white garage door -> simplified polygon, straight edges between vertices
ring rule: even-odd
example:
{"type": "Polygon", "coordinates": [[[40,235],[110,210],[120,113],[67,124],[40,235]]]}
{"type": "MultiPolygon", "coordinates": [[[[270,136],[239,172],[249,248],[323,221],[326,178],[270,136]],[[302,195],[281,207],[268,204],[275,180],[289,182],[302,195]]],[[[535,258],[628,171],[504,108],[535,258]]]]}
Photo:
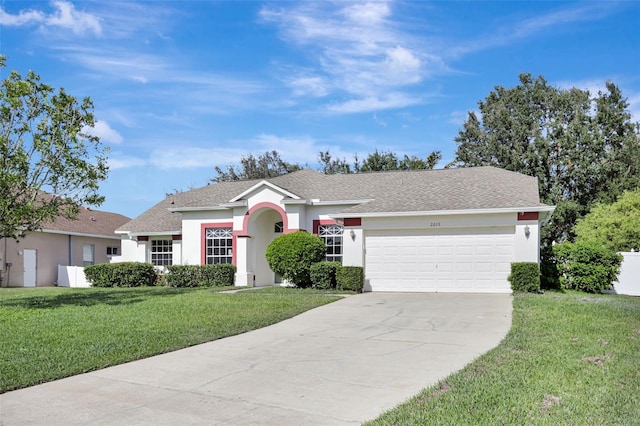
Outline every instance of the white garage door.
{"type": "Polygon", "coordinates": [[[510,285],[507,280],[514,257],[514,227],[496,228],[419,230],[367,231],[365,235],[366,255],[365,276],[371,291],[467,292],[502,293],[510,293],[510,285]]]}

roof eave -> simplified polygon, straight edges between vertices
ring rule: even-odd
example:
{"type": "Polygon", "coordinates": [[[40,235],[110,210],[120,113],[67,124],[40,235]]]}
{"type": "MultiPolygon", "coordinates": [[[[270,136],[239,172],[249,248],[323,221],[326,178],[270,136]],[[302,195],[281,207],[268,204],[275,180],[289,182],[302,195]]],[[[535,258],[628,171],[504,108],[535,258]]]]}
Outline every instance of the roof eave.
{"type": "Polygon", "coordinates": [[[363,204],[374,201],[374,199],[347,200],[321,200],[315,199],[311,201],[312,205],[316,206],[337,205],[358,205],[363,204]]]}
{"type": "Polygon", "coordinates": [[[179,212],[202,211],[222,211],[231,209],[237,207],[243,207],[247,205],[247,202],[243,200],[243,201],[224,203],[218,205],[212,206],[185,207],[176,207],[168,208],[167,210],[172,213],[179,212]]]}
{"type": "Polygon", "coordinates": [[[118,237],[115,233],[115,231],[113,235],[98,234],[94,234],[78,232],[72,232],[68,231],[56,230],[43,229],[38,232],[46,233],[64,235],[76,236],[93,238],[108,239],[118,239],[118,237]]]}
{"type": "Polygon", "coordinates": [[[116,235],[117,234],[124,236],[132,237],[143,236],[153,236],[176,235],[182,235],[181,229],[176,231],[116,231],[116,235]]]}
{"type": "Polygon", "coordinates": [[[333,219],[350,218],[375,217],[422,216],[449,215],[478,214],[491,214],[529,212],[537,212],[546,213],[549,217],[555,209],[555,206],[536,206],[534,207],[493,208],[489,209],[474,209],[452,210],[418,211],[396,212],[374,212],[352,213],[341,213],[329,214],[328,216],[333,219]]]}

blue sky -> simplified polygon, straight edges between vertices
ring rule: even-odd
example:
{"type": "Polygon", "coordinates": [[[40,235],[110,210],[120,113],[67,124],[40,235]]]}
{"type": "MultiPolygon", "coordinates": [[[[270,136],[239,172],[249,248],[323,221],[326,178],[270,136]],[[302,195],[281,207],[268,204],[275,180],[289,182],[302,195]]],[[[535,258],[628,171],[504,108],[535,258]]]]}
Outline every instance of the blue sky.
{"type": "Polygon", "coordinates": [[[325,150],[350,161],[355,153],[362,157],[376,149],[424,157],[434,150],[443,151],[441,167],[454,158],[455,140],[465,118],[496,85],[515,86],[522,71],[544,76],[553,86],[584,88],[596,93],[608,79],[616,83],[628,99],[635,120],[640,120],[640,1],[543,2],[427,1],[298,1],[126,1],[0,1],[0,52],[9,58],[2,79],[12,68],[24,74],[29,68],[41,75],[43,81],[79,97],[92,97],[98,122],[94,131],[110,149],[110,176],[101,186],[107,201],[99,208],[135,217],[164,197],[167,192],[206,185],[215,174],[214,167],[234,165],[243,156],[277,149],[285,160],[318,168],[317,153],[325,150]]]}

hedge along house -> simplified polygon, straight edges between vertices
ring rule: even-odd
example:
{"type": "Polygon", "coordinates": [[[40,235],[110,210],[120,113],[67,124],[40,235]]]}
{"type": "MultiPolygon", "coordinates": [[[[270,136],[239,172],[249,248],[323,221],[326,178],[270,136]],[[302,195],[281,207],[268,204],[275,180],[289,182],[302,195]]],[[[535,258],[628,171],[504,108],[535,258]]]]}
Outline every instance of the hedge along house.
{"type": "Polygon", "coordinates": [[[122,260],[151,262],[156,265],[234,263],[237,267],[235,284],[239,286],[265,286],[279,283],[279,278],[269,267],[265,257],[266,248],[277,235],[303,230],[319,235],[327,245],[327,259],[341,261],[343,265],[364,267],[365,291],[476,292],[507,293],[511,291],[507,280],[512,262],[539,262],[539,227],[553,213],[554,207],[539,203],[537,178],[492,167],[438,170],[326,175],[308,169],[269,179],[218,183],[170,196],[117,230],[122,236],[122,260]]]}

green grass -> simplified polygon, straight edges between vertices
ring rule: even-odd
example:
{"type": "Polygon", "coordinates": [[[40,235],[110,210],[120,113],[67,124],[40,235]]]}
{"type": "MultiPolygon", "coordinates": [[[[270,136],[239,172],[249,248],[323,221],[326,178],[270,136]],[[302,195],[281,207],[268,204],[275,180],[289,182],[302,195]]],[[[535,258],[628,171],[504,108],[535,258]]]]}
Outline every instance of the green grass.
{"type": "Polygon", "coordinates": [[[367,425],[512,425],[640,425],[640,299],[625,296],[548,293],[544,295],[518,294],[514,296],[513,326],[505,340],[496,348],[463,369],[375,420],[367,425]]]}
{"type": "Polygon", "coordinates": [[[255,290],[223,295],[211,289],[182,289],[155,287],[156,288],[81,289],[42,288],[38,289],[0,289],[0,393],[166,352],[260,328],[278,322],[337,299],[322,293],[300,291],[276,291],[260,295],[255,290]]]}

